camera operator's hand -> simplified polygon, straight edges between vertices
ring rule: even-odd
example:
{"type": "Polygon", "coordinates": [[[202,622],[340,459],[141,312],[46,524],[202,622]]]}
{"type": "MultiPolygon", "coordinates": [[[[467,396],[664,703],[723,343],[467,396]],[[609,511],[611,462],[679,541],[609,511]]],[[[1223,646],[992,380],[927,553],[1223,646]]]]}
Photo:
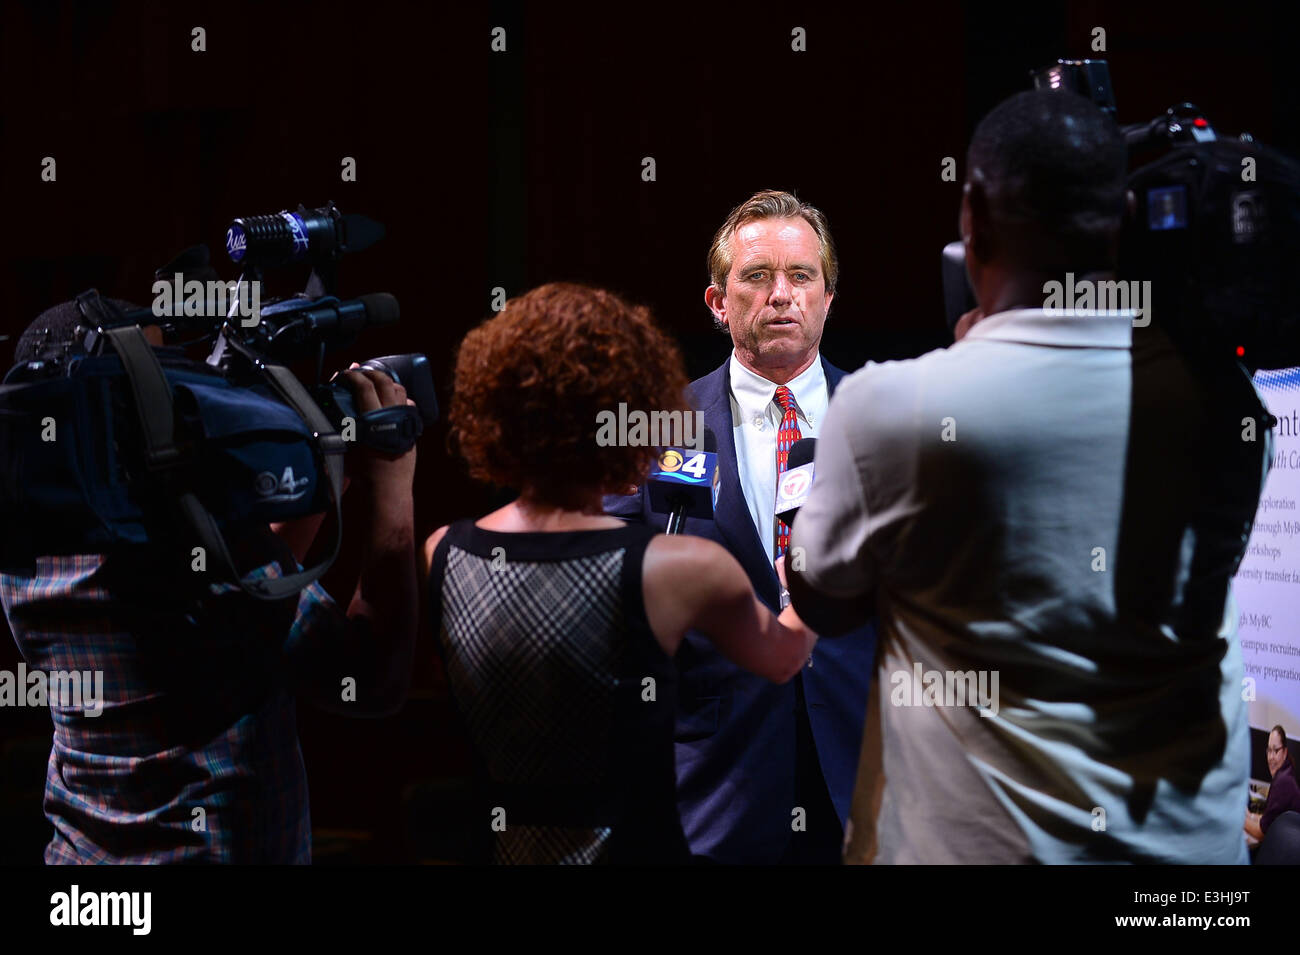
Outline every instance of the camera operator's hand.
{"type": "MultiPolygon", "coordinates": [[[[338,699],[339,674],[321,684],[329,689],[319,701],[338,712],[393,713],[405,698],[410,679],[418,616],[418,597],[414,542],[413,480],[416,462],[415,447],[397,456],[370,449],[352,447],[345,454],[345,467],[354,481],[351,518],[356,518],[357,535],[345,539],[345,545],[361,547],[361,568],[347,613],[351,624],[351,657],[344,676],[355,679],[355,698],[340,703],[338,699]]],[[[404,388],[379,371],[361,369],[355,364],[337,376],[351,391],[358,414],[409,403],[404,388]]]]}
{"type": "MultiPolygon", "coordinates": [[[[370,448],[362,448],[345,456],[345,466],[350,476],[361,482],[387,490],[409,493],[412,486],[416,462],[416,452],[414,447],[401,455],[388,455],[370,448]]],[[[381,408],[415,403],[406,396],[405,388],[380,371],[362,369],[354,362],[348,369],[336,376],[351,390],[359,415],[381,408]]]]}

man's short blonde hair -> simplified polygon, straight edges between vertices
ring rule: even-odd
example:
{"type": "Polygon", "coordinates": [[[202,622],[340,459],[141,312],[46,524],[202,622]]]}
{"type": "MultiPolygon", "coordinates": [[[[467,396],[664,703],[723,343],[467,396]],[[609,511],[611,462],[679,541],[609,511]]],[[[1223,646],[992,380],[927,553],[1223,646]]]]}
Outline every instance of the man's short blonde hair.
{"type": "Polygon", "coordinates": [[[802,202],[790,192],[765,190],[755,194],[733,209],[715,235],[709,251],[708,266],[712,285],[725,295],[727,280],[735,257],[731,245],[732,237],[739,228],[752,221],[801,217],[808,223],[818,237],[821,266],[827,294],[834,294],[838,276],[838,262],[834,245],[825,216],[820,210],[810,204],[802,202]]]}

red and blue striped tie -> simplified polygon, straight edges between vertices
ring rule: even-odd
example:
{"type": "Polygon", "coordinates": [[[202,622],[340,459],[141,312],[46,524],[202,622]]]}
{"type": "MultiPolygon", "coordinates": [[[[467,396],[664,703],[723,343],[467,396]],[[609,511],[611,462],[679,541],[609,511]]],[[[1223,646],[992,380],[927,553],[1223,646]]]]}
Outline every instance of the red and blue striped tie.
{"type": "MultiPolygon", "coordinates": [[[[777,435],[777,479],[779,484],[781,475],[786,471],[789,451],[792,445],[802,437],[797,420],[795,401],[788,387],[783,385],[776,388],[775,399],[783,411],[783,415],[777,435]]],[[[790,527],[778,519],[776,524],[777,544],[777,557],[783,556],[789,546],[790,527]]]]}

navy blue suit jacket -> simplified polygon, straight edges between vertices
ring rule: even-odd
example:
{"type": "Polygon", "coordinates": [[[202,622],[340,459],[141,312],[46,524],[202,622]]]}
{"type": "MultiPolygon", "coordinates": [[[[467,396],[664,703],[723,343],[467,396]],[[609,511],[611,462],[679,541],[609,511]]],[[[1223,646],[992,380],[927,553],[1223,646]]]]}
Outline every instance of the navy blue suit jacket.
{"type": "MultiPolygon", "coordinates": [[[[676,658],[680,678],[676,744],[678,798],[683,824],[693,852],[727,864],[771,864],[779,860],[791,836],[795,797],[797,693],[794,680],[779,686],[740,668],[719,653],[708,639],[694,630],[686,636],[676,658]]],[[[819,640],[810,666],[801,671],[809,721],[829,793],[842,825],[848,817],[874,660],[874,622],[840,638],[819,640]]],[[[769,550],[761,544],[740,485],[731,413],[728,363],[690,385],[690,399],[716,437],[720,487],[714,521],[687,518],[683,532],[717,541],[734,555],[750,578],[756,595],[774,612],[779,611],[780,587],[769,550]]],[[[605,498],[607,513],[663,527],[667,516],[652,512],[644,485],[636,494],[605,498]]],[[[846,373],[822,359],[830,394],[846,373]]]]}

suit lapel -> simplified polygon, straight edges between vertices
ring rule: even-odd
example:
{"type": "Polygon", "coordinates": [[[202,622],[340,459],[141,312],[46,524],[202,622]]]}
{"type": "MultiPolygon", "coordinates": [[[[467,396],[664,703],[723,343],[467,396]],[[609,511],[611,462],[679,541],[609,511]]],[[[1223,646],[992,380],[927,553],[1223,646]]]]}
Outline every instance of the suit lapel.
{"type": "MultiPolygon", "coordinates": [[[[720,485],[715,520],[716,530],[754,582],[760,597],[774,607],[779,599],[779,584],[768,548],[764,547],[752,519],[739,477],[730,395],[730,358],[720,368],[694,383],[692,391],[696,406],[704,412],[706,428],[710,428],[716,438],[720,485]]],[[[819,356],[825,372],[829,397],[846,373],[819,356]]]]}
{"type": "Polygon", "coordinates": [[[828,398],[833,394],[835,389],[847,373],[830,363],[823,357],[819,355],[823,368],[827,384],[828,398]]]}
{"type": "Polygon", "coordinates": [[[719,534],[738,558],[749,576],[761,587],[760,596],[774,603],[779,596],[779,585],[772,562],[762,544],[749,511],[739,476],[730,398],[728,361],[721,368],[700,381],[696,392],[703,407],[706,427],[711,429],[716,438],[720,485],[715,521],[719,534]]]}

